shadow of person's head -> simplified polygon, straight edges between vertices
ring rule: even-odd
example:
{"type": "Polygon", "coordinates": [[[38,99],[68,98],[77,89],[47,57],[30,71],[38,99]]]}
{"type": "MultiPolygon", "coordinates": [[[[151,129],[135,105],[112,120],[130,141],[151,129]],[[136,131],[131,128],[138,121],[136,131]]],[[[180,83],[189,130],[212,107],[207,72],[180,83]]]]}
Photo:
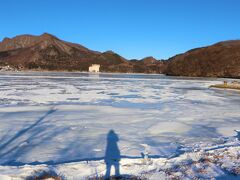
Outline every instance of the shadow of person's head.
{"type": "Polygon", "coordinates": [[[107,142],[105,156],[106,169],[106,173],[105,177],[106,179],[110,177],[111,173],[111,167],[114,166],[115,170],[115,176],[120,176],[119,162],[121,158],[120,151],[118,147],[118,146],[117,142],[119,141],[119,137],[118,136],[114,131],[115,130],[110,130],[107,135],[107,142]]]}
{"type": "Polygon", "coordinates": [[[116,134],[114,130],[110,130],[107,135],[107,141],[114,142],[120,141],[119,140],[118,135],[116,134]]]}

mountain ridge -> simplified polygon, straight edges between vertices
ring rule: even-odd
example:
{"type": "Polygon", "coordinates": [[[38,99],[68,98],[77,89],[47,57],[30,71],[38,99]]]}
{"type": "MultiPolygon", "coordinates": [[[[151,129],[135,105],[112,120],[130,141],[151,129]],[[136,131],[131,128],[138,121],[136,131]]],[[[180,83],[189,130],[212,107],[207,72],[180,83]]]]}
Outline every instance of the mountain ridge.
{"type": "Polygon", "coordinates": [[[164,72],[164,73],[168,75],[179,76],[202,77],[223,77],[240,78],[240,40],[227,40],[229,41],[224,41],[216,43],[212,45],[193,49],[181,54],[179,54],[168,59],[168,64],[164,72]]]}
{"type": "Polygon", "coordinates": [[[61,40],[55,36],[45,33],[39,36],[27,35],[22,35],[11,38],[5,38],[0,44],[0,65],[3,66],[9,65],[10,66],[20,70],[50,70],[84,71],[88,71],[88,67],[92,64],[101,64],[101,71],[110,72],[128,72],[157,73],[162,73],[148,66],[142,67],[137,63],[132,62],[128,60],[116,53],[110,50],[105,52],[100,52],[91,50],[79,44],[65,41],[61,40]]]}
{"type": "Polygon", "coordinates": [[[162,73],[167,75],[176,76],[207,77],[225,77],[240,78],[240,40],[231,40],[219,42],[212,45],[193,49],[181,54],[172,57],[166,60],[158,60],[151,56],[146,57],[140,60],[134,59],[129,60],[110,50],[102,52],[91,50],[79,44],[65,41],[60,39],[53,35],[46,33],[38,36],[28,34],[16,36],[12,38],[4,38],[0,43],[0,66],[9,66],[14,69],[21,70],[74,71],[88,71],[88,67],[92,64],[100,64],[102,72],[138,73],[162,73]]]}

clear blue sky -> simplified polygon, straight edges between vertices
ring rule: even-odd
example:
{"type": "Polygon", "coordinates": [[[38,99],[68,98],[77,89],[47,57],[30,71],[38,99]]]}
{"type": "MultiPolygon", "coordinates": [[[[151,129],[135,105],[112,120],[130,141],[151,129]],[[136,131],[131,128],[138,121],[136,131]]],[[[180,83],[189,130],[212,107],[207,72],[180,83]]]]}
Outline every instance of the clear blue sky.
{"type": "Polygon", "coordinates": [[[166,58],[193,48],[212,44],[219,41],[234,39],[240,39],[240,0],[4,0],[0,2],[0,39],[21,34],[31,34],[38,35],[44,32],[53,34],[64,40],[79,43],[91,49],[101,51],[112,50],[127,58],[142,58],[146,56],[153,56],[159,59],[166,58]]]}

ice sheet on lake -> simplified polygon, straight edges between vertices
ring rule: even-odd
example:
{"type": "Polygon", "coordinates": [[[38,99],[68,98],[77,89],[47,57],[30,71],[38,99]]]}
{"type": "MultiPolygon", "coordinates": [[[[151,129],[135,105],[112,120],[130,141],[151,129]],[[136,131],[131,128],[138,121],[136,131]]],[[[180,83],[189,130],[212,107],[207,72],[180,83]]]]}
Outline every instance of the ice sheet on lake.
{"type": "Polygon", "coordinates": [[[97,75],[72,73],[25,73],[11,74],[1,74],[0,81],[0,165],[14,165],[28,163],[56,163],[76,161],[87,159],[102,159],[105,154],[107,133],[112,129],[118,134],[119,140],[118,145],[122,156],[132,158],[140,157],[145,148],[142,144],[146,144],[150,155],[157,157],[169,157],[179,154],[188,147],[205,145],[222,143],[224,136],[234,136],[234,129],[240,129],[240,97],[238,92],[209,89],[209,85],[219,83],[221,79],[196,79],[176,78],[159,75],[123,75],[103,74],[97,75]]]}

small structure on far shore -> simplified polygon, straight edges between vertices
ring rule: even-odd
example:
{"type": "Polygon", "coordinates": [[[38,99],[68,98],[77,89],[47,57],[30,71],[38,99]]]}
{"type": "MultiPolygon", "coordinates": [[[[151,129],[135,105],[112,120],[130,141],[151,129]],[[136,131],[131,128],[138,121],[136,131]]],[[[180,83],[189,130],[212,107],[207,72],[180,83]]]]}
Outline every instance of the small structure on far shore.
{"type": "Polygon", "coordinates": [[[98,64],[92,64],[89,68],[89,72],[99,72],[100,70],[100,65],[98,64]]]}

